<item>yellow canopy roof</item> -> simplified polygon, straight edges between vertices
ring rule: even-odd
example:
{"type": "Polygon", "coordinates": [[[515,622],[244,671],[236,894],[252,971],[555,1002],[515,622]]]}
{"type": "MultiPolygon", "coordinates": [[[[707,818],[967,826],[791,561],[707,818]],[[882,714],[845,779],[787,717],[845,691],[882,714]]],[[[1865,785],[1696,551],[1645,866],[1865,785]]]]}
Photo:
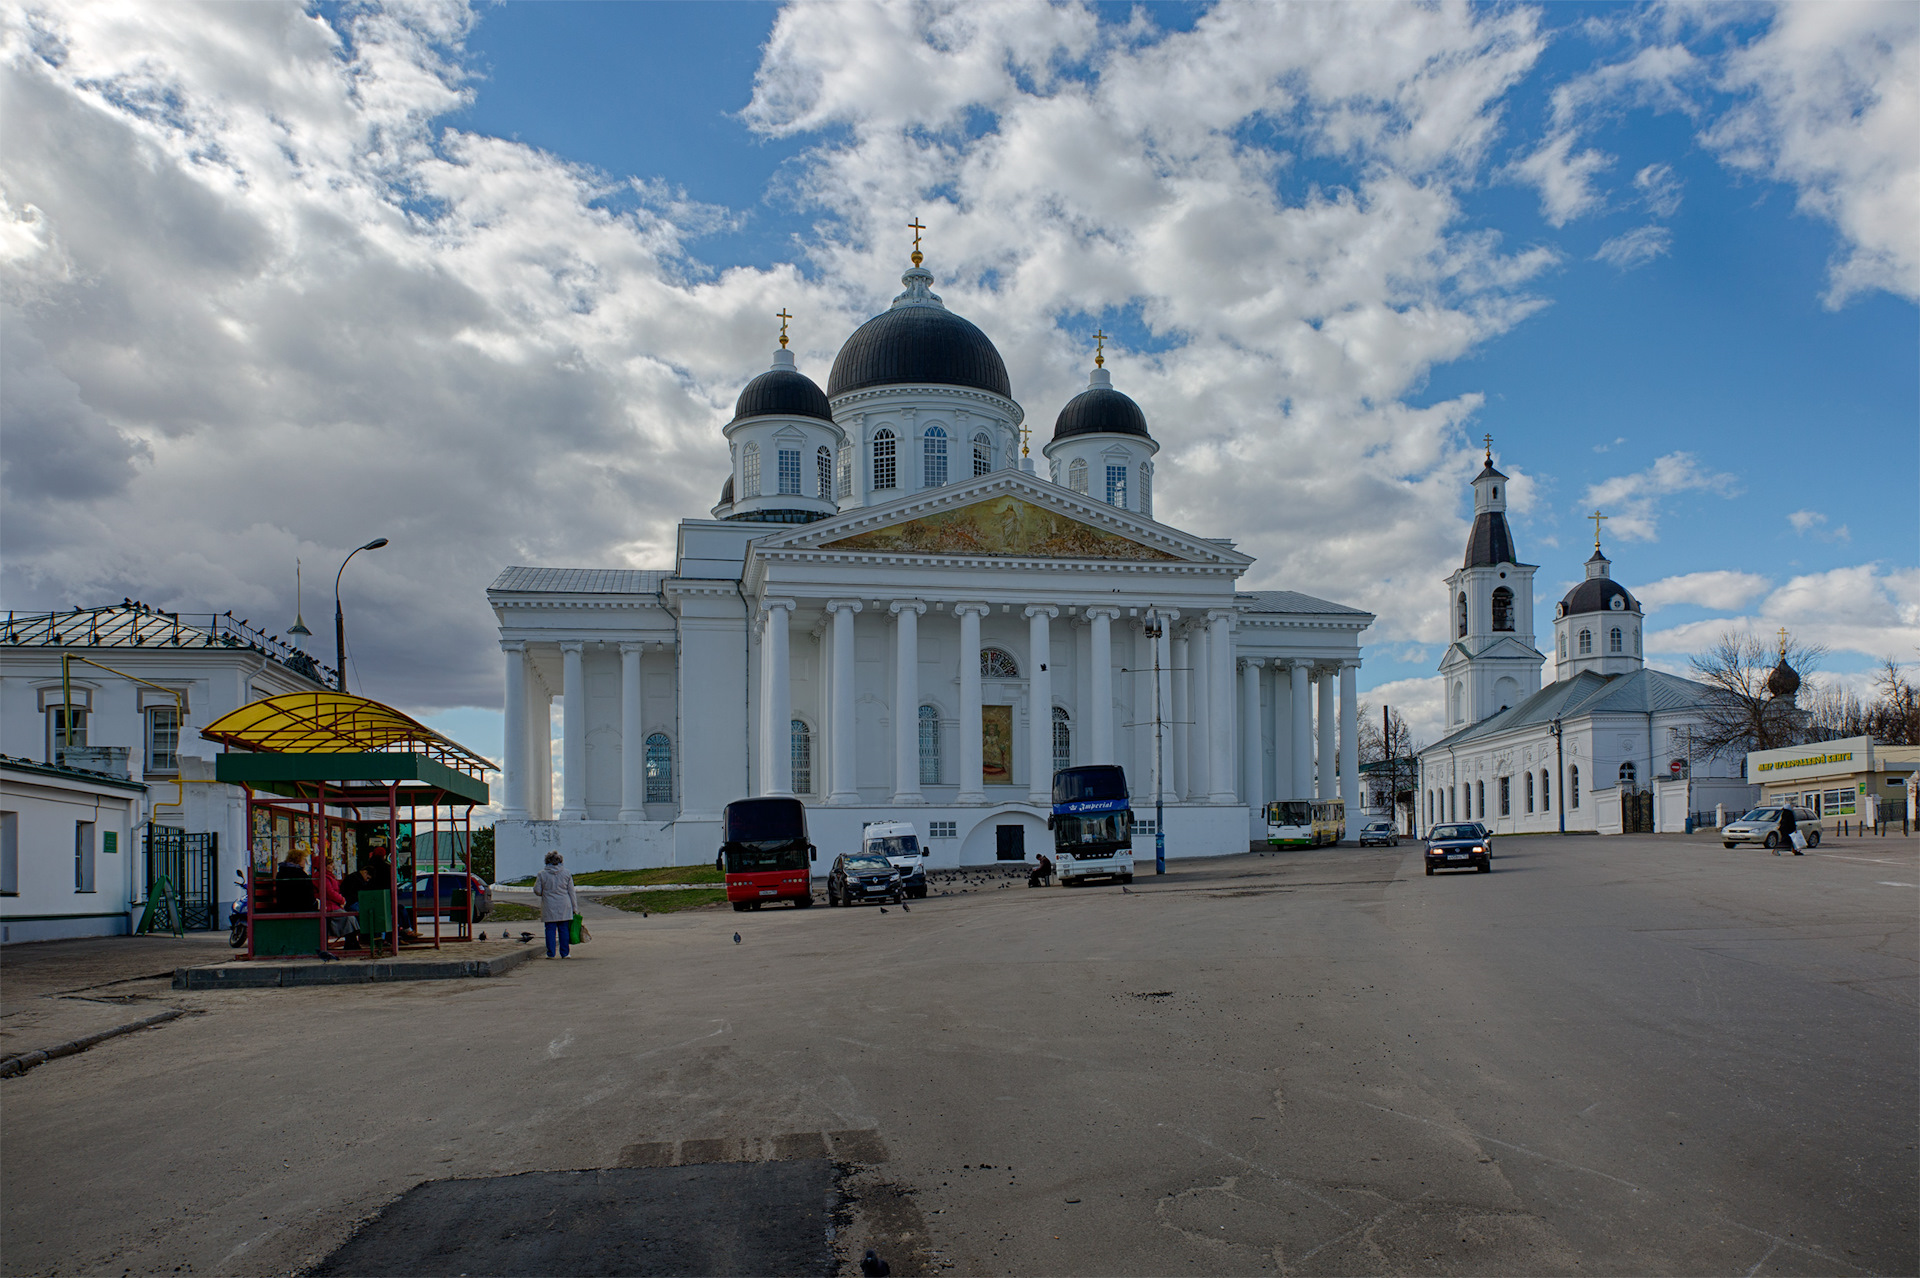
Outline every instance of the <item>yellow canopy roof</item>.
{"type": "Polygon", "coordinates": [[[385,752],[421,754],[473,776],[493,769],[496,765],[400,711],[372,700],[337,691],[290,693],[249,703],[200,730],[203,737],[237,749],[276,754],[335,754],[385,752]]]}

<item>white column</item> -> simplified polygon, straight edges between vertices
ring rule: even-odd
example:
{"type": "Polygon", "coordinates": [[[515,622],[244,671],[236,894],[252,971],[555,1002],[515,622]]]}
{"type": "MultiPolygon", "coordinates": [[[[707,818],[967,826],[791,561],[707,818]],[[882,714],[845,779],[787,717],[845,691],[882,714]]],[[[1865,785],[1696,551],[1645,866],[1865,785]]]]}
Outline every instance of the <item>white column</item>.
{"type": "MultiPolygon", "coordinates": [[[[981,623],[990,606],[984,603],[960,603],[954,609],[960,628],[958,671],[960,690],[959,723],[959,786],[957,802],[963,804],[984,804],[986,800],[983,785],[982,694],[980,669],[981,623]]],[[[967,455],[971,457],[971,443],[967,455]]]]}
{"type": "Polygon", "coordinates": [[[1273,698],[1271,726],[1274,754],[1269,786],[1271,799],[1280,800],[1288,797],[1292,783],[1292,759],[1291,686],[1288,663],[1280,660],[1270,662],[1272,669],[1271,685],[1273,698]]]}
{"type": "Polygon", "coordinates": [[[527,737],[527,689],[525,643],[520,641],[505,641],[501,645],[505,658],[505,688],[502,763],[503,819],[523,819],[527,817],[527,787],[530,759],[527,737]]]}
{"type": "Polygon", "coordinates": [[[827,608],[832,618],[831,643],[831,711],[829,733],[831,756],[831,788],[829,803],[851,805],[859,802],[857,782],[857,741],[855,719],[855,617],[862,609],[861,602],[849,600],[829,600],[827,608]]]}
{"type": "Polygon", "coordinates": [[[1315,675],[1317,698],[1316,722],[1318,737],[1318,746],[1315,777],[1316,781],[1314,797],[1320,800],[1330,800],[1336,796],[1335,769],[1336,765],[1334,671],[1316,668],[1315,675]]]}
{"type": "Polygon", "coordinates": [[[1095,607],[1087,611],[1090,627],[1090,664],[1091,682],[1087,720],[1089,735],[1087,760],[1092,763],[1110,764],[1118,761],[1113,729],[1113,700],[1111,634],[1111,622],[1119,617],[1119,609],[1095,607]]]}
{"type": "Polygon", "coordinates": [[[1305,800],[1313,798],[1313,783],[1312,698],[1310,684],[1310,665],[1297,659],[1290,668],[1290,694],[1292,729],[1292,780],[1290,791],[1284,798],[1295,800],[1305,800]]]}
{"type": "Polygon", "coordinates": [[[583,641],[567,641],[560,644],[563,657],[563,804],[560,816],[561,820],[581,820],[586,818],[586,700],[583,670],[583,641]]]}
{"type": "Polygon", "coordinates": [[[1343,663],[1339,675],[1339,748],[1340,794],[1345,803],[1350,837],[1357,837],[1359,814],[1357,707],[1356,681],[1357,664],[1343,663]]]}
{"type": "Polygon", "coordinates": [[[784,796],[792,794],[791,759],[790,619],[796,603],[791,599],[765,599],[760,604],[763,614],[762,741],[761,794],[784,796]]]}
{"type": "Polygon", "coordinates": [[[1243,802],[1257,812],[1263,805],[1263,777],[1265,773],[1260,712],[1260,688],[1262,661],[1258,658],[1246,658],[1241,662],[1242,712],[1240,719],[1242,759],[1243,802]]]}
{"type": "Polygon", "coordinates": [[[1050,606],[1029,606],[1024,611],[1030,622],[1029,663],[1029,802],[1051,808],[1052,758],[1052,686],[1049,666],[1051,657],[1050,620],[1058,614],[1058,609],[1050,606]]]}
{"type": "Polygon", "coordinates": [[[1212,712],[1211,683],[1211,642],[1203,623],[1196,623],[1189,636],[1189,717],[1193,723],[1189,731],[1187,761],[1187,799],[1197,802],[1207,802],[1212,788],[1210,782],[1212,712]]]}
{"type": "Polygon", "coordinates": [[[894,804],[916,805],[925,802],[920,790],[918,724],[919,697],[918,680],[919,650],[917,631],[918,616],[925,612],[925,603],[913,600],[901,600],[889,604],[889,610],[896,618],[896,672],[894,703],[895,749],[894,804]]]}
{"type": "Polygon", "coordinates": [[[1178,614],[1169,614],[1168,621],[1166,696],[1169,722],[1165,745],[1167,774],[1164,781],[1168,795],[1176,800],[1184,800],[1188,794],[1189,753],[1192,713],[1188,694],[1191,662],[1188,642],[1184,634],[1172,635],[1171,630],[1178,614]]]}
{"type": "Polygon", "coordinates": [[[1136,622],[1130,626],[1133,635],[1132,653],[1128,663],[1135,675],[1129,691],[1133,729],[1129,736],[1128,760],[1126,765],[1129,781],[1136,794],[1148,793],[1144,788],[1151,774],[1153,669],[1153,640],[1147,635],[1143,624],[1136,622]]]}
{"type": "Polygon", "coordinates": [[[1211,728],[1209,758],[1210,802],[1220,804],[1236,803],[1234,672],[1232,636],[1233,611],[1222,609],[1208,612],[1209,678],[1211,728]]]}
{"type": "Polygon", "coordinates": [[[644,737],[642,711],[641,662],[645,644],[638,642],[622,642],[619,646],[621,657],[621,703],[622,799],[619,817],[621,821],[645,821],[644,737]]]}

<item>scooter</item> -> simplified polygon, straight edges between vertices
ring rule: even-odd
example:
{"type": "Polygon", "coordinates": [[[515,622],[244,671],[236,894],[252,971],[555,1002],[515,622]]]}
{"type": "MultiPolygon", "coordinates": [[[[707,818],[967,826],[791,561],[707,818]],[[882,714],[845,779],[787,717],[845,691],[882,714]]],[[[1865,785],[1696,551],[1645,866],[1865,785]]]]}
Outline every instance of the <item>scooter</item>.
{"type": "Polygon", "coordinates": [[[229,940],[230,947],[237,949],[244,948],[248,945],[248,887],[244,871],[237,871],[238,882],[235,901],[229,916],[230,933],[229,940]]]}

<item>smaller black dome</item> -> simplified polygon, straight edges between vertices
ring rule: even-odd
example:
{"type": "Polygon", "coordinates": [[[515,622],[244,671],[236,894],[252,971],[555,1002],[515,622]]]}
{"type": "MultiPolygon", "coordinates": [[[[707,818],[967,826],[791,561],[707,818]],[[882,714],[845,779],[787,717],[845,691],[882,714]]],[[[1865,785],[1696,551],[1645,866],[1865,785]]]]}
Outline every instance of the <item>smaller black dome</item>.
{"type": "Polygon", "coordinates": [[[1639,606],[1630,593],[1609,578],[1596,576],[1581,582],[1562,599],[1561,616],[1614,610],[1612,600],[1618,598],[1623,601],[1619,610],[1638,612],[1639,606]]]}
{"type": "Polygon", "coordinates": [[[1791,698],[1801,686],[1801,679],[1787,662],[1783,652],[1778,663],[1768,677],[1766,685],[1769,692],[1774,698],[1791,698]]]}
{"type": "Polygon", "coordinates": [[[718,505],[731,505],[734,500],[734,477],[730,474],[723,484],[718,505]]]}
{"type": "Polygon", "coordinates": [[[1058,416],[1052,439],[1056,440],[1093,433],[1118,433],[1150,438],[1144,413],[1130,397],[1108,387],[1092,387],[1076,396],[1065,405],[1058,416]]]}
{"type": "Polygon", "coordinates": [[[812,380],[792,369],[774,368],[758,376],[748,383],[737,400],[734,420],[766,415],[813,418],[830,422],[832,418],[827,396],[812,380]]]}

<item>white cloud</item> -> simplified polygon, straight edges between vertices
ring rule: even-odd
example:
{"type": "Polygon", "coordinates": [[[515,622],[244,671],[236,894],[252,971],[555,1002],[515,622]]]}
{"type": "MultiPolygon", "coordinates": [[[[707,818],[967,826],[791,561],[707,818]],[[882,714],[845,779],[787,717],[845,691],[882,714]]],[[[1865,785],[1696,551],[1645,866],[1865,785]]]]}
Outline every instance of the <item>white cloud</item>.
{"type": "Polygon", "coordinates": [[[1744,607],[1768,589],[1770,582],[1766,577],[1757,574],[1727,570],[1714,570],[1689,573],[1666,578],[1635,588],[1634,592],[1647,613],[1672,604],[1689,604],[1724,611],[1733,611],[1744,607]]]}
{"type": "Polygon", "coordinates": [[[1444,696],[1442,681],[1436,676],[1411,678],[1382,683],[1362,691],[1361,697],[1374,708],[1377,716],[1379,705],[1387,705],[1400,714],[1418,746],[1428,745],[1445,735],[1444,696]]]}
{"type": "Polygon", "coordinates": [[[1594,260],[1605,262],[1620,271],[1630,270],[1670,252],[1673,235],[1667,227],[1656,225],[1646,225],[1609,239],[1603,243],[1594,255],[1594,260]]]}
{"type": "Polygon", "coordinates": [[[1820,540],[1831,542],[1851,541],[1850,528],[1846,524],[1831,529],[1825,528],[1829,521],[1825,514],[1811,510],[1801,510],[1790,513],[1787,518],[1797,535],[1805,536],[1810,533],[1820,540]]]}
{"type": "Polygon", "coordinates": [[[1616,437],[1611,443],[1592,445],[1592,451],[1596,453],[1605,453],[1626,442],[1626,437],[1616,437]]]}
{"type": "Polygon", "coordinates": [[[1825,645],[1836,654],[1855,654],[1873,661],[1888,657],[1909,662],[1920,649],[1920,569],[1864,564],[1795,577],[1766,595],[1755,613],[1735,618],[1702,620],[1647,634],[1648,653],[1683,654],[1702,651],[1728,629],[1751,631],[1770,636],[1783,625],[1801,641],[1825,645]]]}
{"type": "Polygon", "coordinates": [[[1510,175],[1538,187],[1541,195],[1542,214],[1551,225],[1559,227],[1599,207],[1603,197],[1594,187],[1592,179],[1615,163],[1613,157],[1591,147],[1574,153],[1578,135],[1569,131],[1555,135],[1526,157],[1510,166],[1510,175]]]}
{"type": "Polygon", "coordinates": [[[1660,498],[1681,492],[1702,491],[1729,498],[1739,491],[1735,475],[1712,471],[1701,465],[1693,455],[1683,451],[1660,456],[1646,470],[1608,479],[1588,488],[1582,502],[1597,508],[1608,517],[1607,532],[1625,540],[1657,541],[1657,509],[1660,498]]]}
{"type": "Polygon", "coordinates": [[[1745,99],[1706,130],[1702,138],[1730,166],[1792,184],[1799,192],[1799,209],[1834,224],[1844,245],[1831,266],[1828,304],[1837,307],[1857,292],[1879,288],[1910,299],[1920,298],[1920,175],[1914,144],[1920,127],[1920,7],[1899,2],[1784,5],[1776,10],[1767,33],[1728,54],[1720,84],[1745,99]]]}
{"type": "Polygon", "coordinates": [[[1675,176],[1671,167],[1665,164],[1652,164],[1641,169],[1634,176],[1633,185],[1641,191],[1648,210],[1658,217],[1670,217],[1681,207],[1683,183],[1675,176]]]}

